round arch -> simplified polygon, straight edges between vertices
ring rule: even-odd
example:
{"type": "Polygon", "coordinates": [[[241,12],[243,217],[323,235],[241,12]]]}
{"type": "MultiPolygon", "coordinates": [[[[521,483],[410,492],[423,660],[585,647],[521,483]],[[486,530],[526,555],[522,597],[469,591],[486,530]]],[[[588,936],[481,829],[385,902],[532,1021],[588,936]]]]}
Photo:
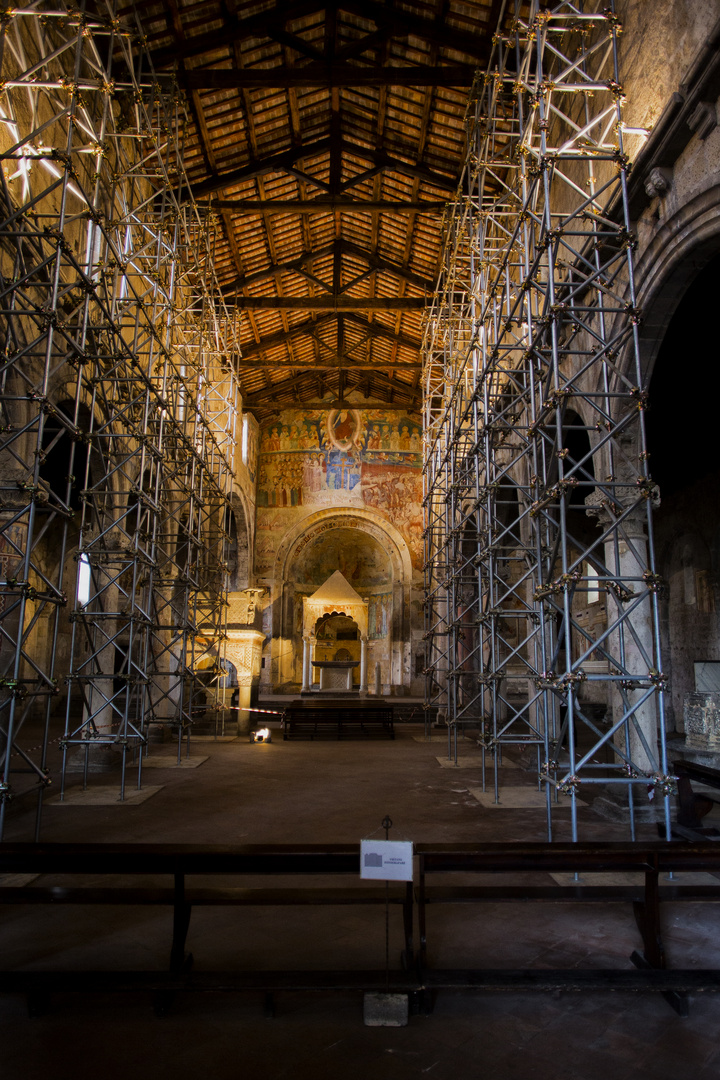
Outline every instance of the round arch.
{"type": "Polygon", "coordinates": [[[686,203],[661,226],[635,265],[635,276],[638,283],[638,303],[643,313],[639,336],[643,374],[647,383],[651,375],[659,351],[670,323],[684,295],[696,277],[720,250],[720,183],[707,189],[686,203]]]}
{"type": "Polygon", "coordinates": [[[285,581],[290,567],[302,549],[325,532],[337,527],[361,529],[386,546],[390,559],[395,583],[410,583],[412,576],[412,568],[410,554],[407,544],[399,531],[382,517],[370,511],[354,507],[350,508],[334,507],[319,511],[305,518],[289,530],[278,547],[275,560],[274,581],[285,581]]]}
{"type": "Polygon", "coordinates": [[[253,553],[252,549],[253,539],[249,523],[251,519],[248,512],[247,500],[244,494],[238,487],[234,486],[230,496],[229,511],[233,515],[235,528],[234,549],[232,553],[234,565],[230,579],[230,591],[238,591],[251,587],[252,581],[253,553]]]}
{"type": "Polygon", "coordinates": [[[409,662],[409,600],[412,581],[412,564],[408,545],[397,529],[381,516],[369,510],[354,506],[325,508],[309,515],[289,529],[278,547],[275,559],[271,605],[272,611],[271,682],[275,688],[286,686],[294,691],[300,679],[302,647],[302,621],[293,570],[296,559],[302,556],[304,549],[335,529],[354,529],[368,537],[387,554],[391,576],[385,611],[382,643],[377,641],[378,652],[374,661],[382,665],[384,685],[402,684],[404,670],[409,662]]]}

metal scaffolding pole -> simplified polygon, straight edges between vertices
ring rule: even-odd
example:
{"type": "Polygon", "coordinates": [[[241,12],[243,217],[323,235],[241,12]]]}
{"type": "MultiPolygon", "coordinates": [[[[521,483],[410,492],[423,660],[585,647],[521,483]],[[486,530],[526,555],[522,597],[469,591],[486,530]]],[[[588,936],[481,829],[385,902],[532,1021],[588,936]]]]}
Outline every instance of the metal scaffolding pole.
{"type": "Polygon", "coordinates": [[[0,259],[3,333],[0,551],[2,586],[0,617],[0,727],[3,770],[0,791],[0,836],[11,795],[38,794],[37,837],[43,790],[49,782],[47,752],[55,740],[62,746],[62,791],[70,767],[88,773],[120,758],[120,794],[124,797],[129,766],[135,762],[138,787],[150,725],[172,727],[181,742],[197,712],[215,707],[207,670],[220,671],[227,583],[225,525],[232,474],[238,396],[233,364],[239,354],[236,329],[222,303],[212,267],[212,220],[201,216],[189,193],[182,160],[183,109],[172,82],[161,85],[148,62],[139,25],[119,17],[116,4],[109,2],[91,10],[44,2],[10,12],[2,27],[0,259]],[[56,704],[63,676],[67,682],[63,731],[56,704]]]}
{"type": "Polygon", "coordinates": [[[552,808],[560,797],[569,800],[573,839],[578,837],[578,798],[603,794],[627,811],[633,836],[638,805],[657,795],[667,830],[673,782],[667,771],[657,592],[652,539],[654,485],[648,472],[633,270],[634,247],[627,202],[628,171],[617,48],[618,19],[607,5],[563,2],[542,8],[535,2],[503,14],[488,71],[478,78],[468,110],[468,159],[461,189],[446,220],[443,270],[425,336],[425,393],[426,622],[428,703],[443,702],[451,730],[472,726],[482,747],[493,755],[495,792],[498,799],[502,747],[537,756],[538,782],[546,795],[548,837],[552,837],[552,808]]]}

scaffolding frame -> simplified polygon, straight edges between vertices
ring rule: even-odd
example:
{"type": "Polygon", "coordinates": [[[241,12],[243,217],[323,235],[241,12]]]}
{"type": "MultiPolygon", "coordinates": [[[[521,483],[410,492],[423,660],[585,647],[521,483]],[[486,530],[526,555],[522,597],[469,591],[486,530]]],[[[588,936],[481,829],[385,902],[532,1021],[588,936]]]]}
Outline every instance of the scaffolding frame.
{"type": "Polygon", "coordinates": [[[627,808],[633,837],[640,793],[660,797],[667,836],[673,780],[667,768],[658,603],[659,581],[653,555],[652,505],[657,493],[648,470],[633,258],[627,190],[629,130],[623,126],[617,38],[621,28],[612,5],[564,1],[543,7],[536,0],[502,13],[488,70],[477,76],[467,114],[468,155],[460,190],[445,215],[443,267],[424,339],[426,704],[447,717],[450,755],[457,759],[458,733],[472,731],[485,752],[492,754],[496,802],[499,796],[503,748],[537,757],[538,786],[545,792],[548,839],[552,838],[553,808],[561,797],[570,798],[572,839],[578,839],[578,795],[608,793],[627,808]],[[588,622],[596,594],[604,597],[604,619],[588,622]]]}
{"type": "Polygon", "coordinates": [[[217,715],[228,584],[225,558],[239,396],[234,364],[239,355],[238,328],[223,302],[213,271],[214,218],[193,202],[183,165],[184,108],[174,83],[153,73],[138,20],[119,18],[119,5],[111,0],[87,10],[44,1],[5,13],[0,36],[2,88],[0,99],[0,254],[3,342],[0,501],[0,838],[10,797],[37,794],[36,839],[40,833],[43,790],[51,783],[47,752],[55,740],[62,746],[62,794],[68,768],[82,769],[85,781],[112,750],[121,750],[120,797],[125,798],[128,769],[135,762],[138,788],[149,735],[168,727],[177,735],[178,755],[197,716],[217,715]],[[63,720],[54,708],[64,675],[68,686],[63,720]]]}

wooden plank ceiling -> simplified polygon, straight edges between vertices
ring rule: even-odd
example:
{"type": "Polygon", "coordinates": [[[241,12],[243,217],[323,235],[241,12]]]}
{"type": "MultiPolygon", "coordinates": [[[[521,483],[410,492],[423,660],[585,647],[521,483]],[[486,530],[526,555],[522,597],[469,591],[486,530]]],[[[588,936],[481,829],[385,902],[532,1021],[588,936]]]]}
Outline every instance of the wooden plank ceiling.
{"type": "Polygon", "coordinates": [[[458,184],[464,155],[464,114],[474,71],[486,63],[502,0],[337,0],[323,5],[316,0],[136,0],[157,71],[175,70],[190,105],[185,161],[196,198],[216,208],[221,226],[215,265],[224,291],[242,312],[243,354],[240,371],[245,406],[262,417],[285,405],[344,399],[352,392],[405,409],[420,403],[420,351],[423,309],[433,292],[439,267],[441,213],[458,184]]]}

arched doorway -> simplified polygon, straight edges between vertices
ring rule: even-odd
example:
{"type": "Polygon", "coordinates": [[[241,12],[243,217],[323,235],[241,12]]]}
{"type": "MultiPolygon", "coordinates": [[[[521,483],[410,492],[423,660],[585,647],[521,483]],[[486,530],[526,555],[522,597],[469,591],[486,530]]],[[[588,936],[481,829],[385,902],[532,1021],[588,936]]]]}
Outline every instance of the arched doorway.
{"type": "Polygon", "coordinates": [[[684,713],[690,695],[720,688],[720,635],[718,579],[720,564],[720,524],[716,515],[720,493],[720,471],[713,408],[720,392],[720,368],[717,344],[707,330],[707,314],[716,302],[720,257],[714,257],[688,286],[686,269],[678,270],[678,290],[685,284],[685,291],[669,322],[657,353],[650,382],[647,424],[650,471],[660,490],[660,504],[654,517],[658,570],[667,587],[661,597],[664,667],[669,677],[668,727],[685,732],[684,713]],[[702,388],[702,399],[694,394],[699,384],[702,388]]]}
{"type": "Polygon", "coordinates": [[[352,661],[357,663],[358,667],[351,669],[352,686],[360,686],[361,630],[357,621],[347,614],[334,612],[318,619],[315,628],[315,660],[339,662],[352,661]]]}

